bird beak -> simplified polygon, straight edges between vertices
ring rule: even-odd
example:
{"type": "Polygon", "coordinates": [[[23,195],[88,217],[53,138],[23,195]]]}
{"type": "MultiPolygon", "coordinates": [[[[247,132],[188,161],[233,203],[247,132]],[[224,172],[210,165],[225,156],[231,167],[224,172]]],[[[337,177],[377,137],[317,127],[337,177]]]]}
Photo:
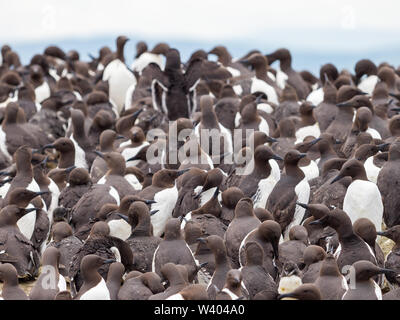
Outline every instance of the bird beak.
{"type": "Polygon", "coordinates": [[[114,259],[107,259],[103,261],[103,264],[109,264],[117,261],[114,259]]]}
{"type": "Polygon", "coordinates": [[[37,210],[41,210],[41,208],[35,207],[33,208],[31,208],[25,209],[26,214],[27,213],[37,210]]]}
{"type": "Polygon", "coordinates": [[[95,150],[94,153],[96,154],[103,159],[104,159],[104,154],[102,152],[95,150]]]}
{"type": "Polygon", "coordinates": [[[157,213],[158,212],[160,211],[158,210],[154,210],[150,211],[150,216],[151,216],[157,213]]]}
{"type": "Polygon", "coordinates": [[[379,151],[381,151],[385,149],[386,147],[390,145],[390,143],[385,143],[377,145],[379,151]]]}
{"type": "Polygon", "coordinates": [[[197,238],[196,241],[202,243],[206,244],[206,239],[204,238],[197,238]]]}
{"type": "Polygon", "coordinates": [[[35,196],[40,196],[41,195],[51,193],[48,191],[42,191],[34,193],[37,195],[35,196]]]}
{"type": "Polygon", "coordinates": [[[219,186],[218,186],[215,191],[213,195],[213,198],[216,199],[218,197],[219,193],[219,186]]]}
{"type": "Polygon", "coordinates": [[[325,216],[319,219],[313,221],[308,224],[310,225],[322,225],[327,221],[328,217],[326,214],[325,216]]]}
{"type": "Polygon", "coordinates": [[[352,107],[352,105],[351,104],[346,102],[341,102],[343,103],[337,103],[336,106],[339,107],[352,107]]]}
{"type": "Polygon", "coordinates": [[[203,262],[205,263],[201,263],[198,267],[198,269],[200,269],[204,267],[210,263],[208,262],[203,262]]]}
{"type": "Polygon", "coordinates": [[[392,269],[380,268],[380,273],[389,274],[397,273],[396,271],[392,269]]]}
{"type": "Polygon", "coordinates": [[[283,161],[283,158],[278,155],[274,154],[271,158],[271,159],[283,161]]]}
{"type": "Polygon", "coordinates": [[[148,205],[150,204],[157,203],[155,200],[143,200],[144,203],[148,205]]]}
{"type": "Polygon", "coordinates": [[[268,137],[267,140],[268,143],[273,143],[279,141],[277,139],[270,137],[268,137]]]}
{"type": "Polygon", "coordinates": [[[76,166],[72,166],[65,169],[66,174],[67,173],[70,173],[72,170],[76,168],[76,166]]]}
{"type": "Polygon", "coordinates": [[[117,135],[115,138],[115,140],[126,139],[126,137],[122,135],[117,135]]]}
{"type": "Polygon", "coordinates": [[[117,215],[118,216],[124,220],[129,223],[129,218],[125,215],[120,213],[116,213],[117,215]]]}
{"type": "Polygon", "coordinates": [[[279,241],[273,241],[272,244],[274,254],[276,259],[280,258],[279,257],[279,241]]]}
{"type": "Polygon", "coordinates": [[[177,175],[178,177],[182,175],[191,169],[189,168],[183,170],[177,171],[177,175]]]}
{"type": "Polygon", "coordinates": [[[136,155],[126,160],[126,162],[137,160],[138,160],[137,157],[139,155],[136,155]]]}
{"type": "Polygon", "coordinates": [[[332,184],[343,178],[343,176],[339,174],[331,181],[330,185],[331,184],[332,184]]]}
{"type": "Polygon", "coordinates": [[[299,159],[301,159],[307,156],[307,154],[305,153],[300,153],[299,155],[299,159]]]}
{"type": "Polygon", "coordinates": [[[140,109],[136,111],[132,114],[133,119],[134,118],[138,117],[138,116],[143,110],[144,109],[140,109]]]}
{"type": "Polygon", "coordinates": [[[296,203],[297,205],[307,210],[308,208],[309,210],[309,208],[308,204],[297,202],[296,203]]]}
{"type": "Polygon", "coordinates": [[[309,145],[311,146],[314,145],[321,140],[323,139],[321,138],[317,138],[315,139],[311,141],[310,141],[309,145]]]}
{"type": "Polygon", "coordinates": [[[386,237],[386,232],[384,231],[377,231],[377,233],[376,231],[377,235],[386,237]]]}
{"type": "Polygon", "coordinates": [[[45,151],[43,150],[47,149],[55,148],[55,145],[53,144],[48,144],[44,146],[40,149],[38,150],[45,151]]]}

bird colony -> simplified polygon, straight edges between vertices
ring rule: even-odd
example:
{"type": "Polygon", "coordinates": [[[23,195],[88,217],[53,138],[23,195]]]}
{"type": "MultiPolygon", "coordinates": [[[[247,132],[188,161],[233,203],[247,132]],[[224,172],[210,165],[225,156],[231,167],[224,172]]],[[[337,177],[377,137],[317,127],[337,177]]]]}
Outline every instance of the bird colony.
{"type": "Polygon", "coordinates": [[[224,45],[195,51],[187,61],[182,61],[178,50],[162,42],[149,49],[145,42],[136,43],[136,53],[123,52],[128,37],[119,36],[113,49],[105,46],[85,61],[75,49],[65,52],[57,46],[50,46],[32,57],[28,65],[21,64],[18,53],[8,45],[1,46],[0,85],[0,259],[1,300],[273,300],[288,299],[311,300],[400,300],[400,69],[384,62],[378,65],[367,59],[358,60],[353,70],[340,70],[330,62],[321,66],[319,74],[293,69],[290,50],[282,48],[268,54],[254,50],[235,60],[224,45]],[[125,56],[134,55],[133,65],[126,65],[125,56]]]}

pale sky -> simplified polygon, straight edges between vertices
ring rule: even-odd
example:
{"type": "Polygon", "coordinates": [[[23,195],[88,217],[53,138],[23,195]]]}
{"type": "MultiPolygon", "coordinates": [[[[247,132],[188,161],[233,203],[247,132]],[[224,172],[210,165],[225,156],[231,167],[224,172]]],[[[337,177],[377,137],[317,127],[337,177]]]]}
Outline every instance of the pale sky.
{"type": "Polygon", "coordinates": [[[0,5],[0,41],[29,42],[60,39],[99,36],[118,33],[135,34],[142,36],[161,37],[166,35],[178,39],[196,39],[219,40],[252,37],[267,31],[285,29],[298,31],[304,29],[358,30],[364,32],[364,30],[386,31],[400,34],[400,0],[383,0],[375,1],[351,0],[347,1],[337,0],[314,0],[300,1],[278,0],[273,1],[259,0],[198,0],[194,1],[186,0],[71,0],[67,1],[49,0],[34,1],[30,0],[1,0],[0,5]]]}

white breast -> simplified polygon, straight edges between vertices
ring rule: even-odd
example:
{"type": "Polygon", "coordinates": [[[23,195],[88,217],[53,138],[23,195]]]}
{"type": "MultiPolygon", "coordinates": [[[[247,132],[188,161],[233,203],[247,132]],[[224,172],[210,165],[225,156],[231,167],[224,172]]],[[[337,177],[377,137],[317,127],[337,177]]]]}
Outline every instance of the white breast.
{"type": "Polygon", "coordinates": [[[176,185],[174,187],[165,189],[155,194],[154,199],[156,202],[151,205],[151,210],[160,210],[151,216],[151,224],[152,222],[154,236],[161,236],[165,230],[165,226],[167,222],[172,216],[172,212],[175,206],[176,202],[178,198],[178,191],[176,185]]]}
{"type": "Polygon", "coordinates": [[[110,235],[121,239],[125,241],[131,234],[131,226],[129,223],[122,219],[116,219],[108,222],[108,225],[110,229],[110,235]]]}
{"type": "MultiPolygon", "coordinates": [[[[33,234],[36,220],[36,210],[35,210],[26,214],[17,221],[17,225],[20,231],[26,238],[30,240],[33,234]]],[[[33,208],[33,204],[29,204],[26,208],[33,208]]]]}
{"type": "Polygon", "coordinates": [[[301,166],[300,169],[304,172],[305,176],[308,181],[315,178],[319,176],[319,171],[318,166],[315,161],[311,160],[309,165],[305,166],[301,166]]]}
{"type": "Polygon", "coordinates": [[[313,125],[307,126],[300,128],[296,131],[296,140],[295,144],[302,142],[303,142],[304,138],[308,136],[312,136],[316,138],[318,138],[320,135],[321,134],[318,123],[317,122],[313,125]]]}
{"type": "Polygon", "coordinates": [[[278,105],[279,103],[277,94],[274,88],[268,84],[264,81],[256,78],[257,77],[253,77],[252,80],[251,89],[251,93],[258,92],[262,92],[266,94],[268,98],[268,101],[270,101],[278,105]]]}
{"type": "Polygon", "coordinates": [[[124,63],[119,60],[120,59],[115,59],[107,65],[103,73],[103,82],[108,80],[109,86],[109,93],[112,100],[116,104],[118,109],[118,113],[120,113],[124,105],[127,90],[132,84],[136,83],[136,79],[134,75],[128,70],[124,63]]]}
{"type": "Polygon", "coordinates": [[[155,54],[148,52],[143,52],[138,58],[134,60],[131,66],[131,70],[139,72],[140,75],[142,71],[142,70],[151,63],[155,63],[159,66],[161,70],[164,70],[164,65],[163,60],[161,55],[155,54]]]}
{"type": "Polygon", "coordinates": [[[373,163],[374,157],[373,155],[366,160],[364,164],[364,168],[365,168],[368,180],[369,180],[374,183],[377,184],[377,179],[381,168],[378,167],[373,163]]]}
{"type": "Polygon", "coordinates": [[[223,292],[229,295],[232,300],[237,300],[239,297],[228,289],[229,288],[225,288],[221,290],[223,292]]]}
{"type": "Polygon", "coordinates": [[[142,190],[142,185],[134,174],[125,174],[124,177],[132,187],[136,190],[142,190]]]}
{"type": "Polygon", "coordinates": [[[59,291],[63,291],[67,290],[66,279],[65,281],[64,275],[63,277],[60,273],[59,276],[58,287],[59,291]]]}
{"type": "Polygon", "coordinates": [[[369,128],[365,131],[368,133],[372,136],[373,139],[380,139],[380,140],[382,139],[381,136],[378,131],[372,128],[369,128]]]}
{"type": "Polygon", "coordinates": [[[219,124],[219,128],[221,133],[224,138],[225,148],[226,152],[232,153],[233,151],[233,145],[231,132],[226,128],[223,125],[219,124]]]}
{"type": "Polygon", "coordinates": [[[185,300],[181,294],[179,293],[172,295],[165,300],[185,300]]]}
{"type": "Polygon", "coordinates": [[[282,89],[284,89],[286,85],[286,82],[288,78],[287,74],[280,69],[280,67],[279,66],[276,70],[276,81],[278,86],[282,89]]]}
{"type": "Polygon", "coordinates": [[[9,161],[12,161],[12,158],[8,151],[6,143],[6,134],[0,126],[0,149],[2,153],[6,156],[9,161]]]}
{"type": "Polygon", "coordinates": [[[94,287],[93,287],[84,293],[80,298],[80,300],[111,300],[109,291],[103,278],[101,278],[101,281],[94,287]]]}
{"type": "Polygon", "coordinates": [[[58,187],[52,179],[50,179],[50,183],[48,187],[50,192],[51,198],[51,200],[49,208],[47,208],[48,218],[49,216],[50,226],[53,222],[53,213],[54,209],[58,206],[58,203],[60,192],[58,187]]]}
{"type": "MultiPolygon", "coordinates": [[[[150,144],[146,141],[139,146],[135,147],[128,147],[122,150],[121,154],[124,158],[126,160],[135,156],[136,156],[139,151],[144,147],[149,145],[150,144]]],[[[136,161],[132,161],[126,162],[126,166],[131,167],[131,166],[135,166],[138,164],[139,160],[134,160],[136,161]]],[[[127,143],[130,144],[130,141],[127,143]]]]}
{"type": "Polygon", "coordinates": [[[127,110],[131,109],[132,105],[132,96],[136,86],[136,83],[134,83],[127,89],[125,99],[125,110],[127,110]]]}
{"type": "Polygon", "coordinates": [[[268,178],[263,179],[259,181],[258,186],[258,188],[254,196],[253,195],[254,208],[265,208],[267,200],[275,185],[278,181],[271,172],[268,178]]]}
{"type": "Polygon", "coordinates": [[[265,103],[261,103],[257,105],[257,110],[259,110],[265,112],[269,114],[271,114],[274,110],[269,104],[265,103]]]}
{"type": "Polygon", "coordinates": [[[187,222],[191,220],[192,216],[192,211],[189,212],[185,215],[185,219],[182,220],[181,225],[181,230],[183,230],[187,222]]]}
{"type": "Polygon", "coordinates": [[[88,165],[86,161],[85,153],[84,151],[75,140],[73,137],[73,135],[71,135],[70,139],[71,139],[74,145],[75,149],[75,156],[74,165],[77,167],[88,169],[88,165]]]}
{"type": "Polygon", "coordinates": [[[241,86],[242,85],[237,85],[233,86],[233,89],[235,93],[236,94],[240,96],[242,94],[243,90],[241,86]]]}
{"type": "Polygon", "coordinates": [[[36,102],[40,103],[44,100],[50,97],[50,89],[48,84],[45,81],[41,84],[43,85],[38,86],[35,90],[36,102]]]}
{"type": "Polygon", "coordinates": [[[346,193],[343,204],[343,209],[349,216],[353,224],[358,218],[368,218],[373,222],[377,230],[381,230],[383,215],[383,205],[381,195],[377,186],[373,182],[361,180],[354,180],[349,186],[346,193]]]}
{"type": "Polygon", "coordinates": [[[281,278],[279,283],[278,292],[280,294],[284,294],[292,292],[297,288],[302,285],[302,281],[299,277],[295,275],[291,275],[291,276],[281,278]]]}
{"type": "Polygon", "coordinates": [[[358,88],[364,92],[369,93],[367,94],[372,95],[374,89],[379,79],[378,80],[378,76],[374,75],[371,75],[366,78],[359,83],[358,88]]]}
{"type": "Polygon", "coordinates": [[[231,73],[233,77],[237,77],[241,75],[241,72],[238,70],[234,68],[228,66],[228,67],[225,68],[231,73]]]}
{"type": "Polygon", "coordinates": [[[272,159],[271,158],[268,162],[271,167],[271,173],[275,178],[275,180],[279,181],[281,176],[280,173],[280,169],[278,164],[276,160],[272,159]]]}
{"type": "Polygon", "coordinates": [[[307,96],[306,101],[308,101],[312,103],[312,104],[316,106],[323,102],[324,96],[323,88],[322,87],[313,91],[307,96]]]}
{"type": "Polygon", "coordinates": [[[261,120],[259,124],[259,131],[263,132],[267,135],[269,135],[269,126],[267,122],[264,118],[260,117],[261,120]]]}
{"type": "Polygon", "coordinates": [[[120,204],[120,198],[118,192],[114,187],[110,186],[109,185],[110,191],[109,189],[109,194],[116,200],[118,207],[120,204]]]}
{"type": "MultiPolygon", "coordinates": [[[[308,183],[306,176],[302,181],[297,184],[295,188],[295,193],[297,197],[297,202],[304,203],[308,204],[310,193],[310,187],[308,183]]],[[[301,207],[296,205],[295,207],[295,211],[294,216],[292,221],[286,229],[285,232],[284,236],[284,240],[289,240],[289,231],[292,227],[296,225],[300,225],[301,222],[303,218],[305,211],[305,209],[301,207]]]]}

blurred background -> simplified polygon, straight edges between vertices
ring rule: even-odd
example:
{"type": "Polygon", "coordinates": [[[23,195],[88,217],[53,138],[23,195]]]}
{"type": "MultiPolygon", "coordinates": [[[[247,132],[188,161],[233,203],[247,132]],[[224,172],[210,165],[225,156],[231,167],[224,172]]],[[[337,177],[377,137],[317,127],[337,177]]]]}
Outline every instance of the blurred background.
{"type": "Polygon", "coordinates": [[[385,61],[397,67],[400,63],[400,0],[363,1],[359,0],[310,0],[306,1],[232,0],[228,1],[214,0],[189,1],[185,0],[133,0],[71,0],[67,1],[43,0],[36,1],[26,0],[1,0],[0,5],[0,44],[8,44],[19,53],[22,63],[27,63],[34,54],[43,51],[45,47],[51,44],[60,46],[65,51],[75,49],[79,51],[83,60],[89,60],[88,53],[97,56],[99,48],[105,44],[115,49],[115,37],[121,34],[127,35],[131,40],[126,47],[125,55],[128,65],[133,61],[136,43],[141,40],[146,41],[150,49],[157,43],[161,41],[179,49],[183,60],[187,59],[194,50],[201,48],[207,50],[218,44],[224,44],[234,57],[239,57],[256,48],[267,54],[280,47],[291,49],[294,68],[300,71],[306,69],[317,74],[321,65],[328,62],[334,63],[339,69],[346,68],[352,71],[355,63],[362,58],[368,58],[378,63],[385,61]]]}

